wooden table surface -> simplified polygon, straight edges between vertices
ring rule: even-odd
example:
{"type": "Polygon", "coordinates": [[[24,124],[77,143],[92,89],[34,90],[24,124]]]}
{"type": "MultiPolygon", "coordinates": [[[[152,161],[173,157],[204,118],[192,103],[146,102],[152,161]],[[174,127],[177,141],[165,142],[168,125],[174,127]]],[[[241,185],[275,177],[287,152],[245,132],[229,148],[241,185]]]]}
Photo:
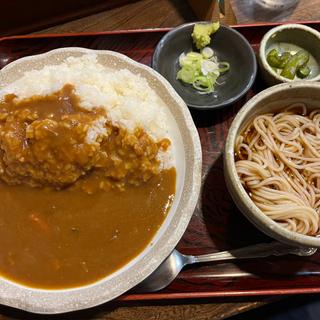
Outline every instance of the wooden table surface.
{"type": "MultiPolygon", "coordinates": [[[[48,317],[53,319],[93,319],[118,320],[122,319],[131,320],[151,320],[155,319],[160,320],[170,319],[181,320],[187,320],[224,319],[230,316],[271,302],[279,298],[250,297],[252,298],[233,298],[169,302],[129,303],[131,302],[106,304],[95,308],[70,314],[48,317]]],[[[142,0],[119,7],[45,29],[35,33],[60,33],[71,32],[102,31],[122,29],[153,28],[160,27],[173,27],[185,22],[198,20],[185,0],[142,0]]],[[[309,20],[320,20],[320,0],[301,1],[294,7],[283,12],[276,12],[264,9],[257,4],[258,0],[230,0],[235,15],[229,13],[223,18],[223,22],[229,24],[238,24],[268,21],[309,20]]],[[[0,307],[0,320],[7,319],[43,319],[47,317],[34,315],[5,307],[0,307]]]]}

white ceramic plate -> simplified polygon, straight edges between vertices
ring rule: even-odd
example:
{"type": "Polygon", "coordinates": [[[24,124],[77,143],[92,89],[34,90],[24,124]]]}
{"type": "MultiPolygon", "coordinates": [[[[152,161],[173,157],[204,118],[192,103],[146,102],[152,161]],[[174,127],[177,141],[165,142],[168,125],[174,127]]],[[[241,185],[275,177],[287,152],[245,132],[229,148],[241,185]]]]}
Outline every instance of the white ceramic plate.
{"type": "Polygon", "coordinates": [[[81,48],[63,48],[51,51],[47,53],[23,58],[11,63],[0,71],[0,86],[7,85],[21,77],[24,72],[36,69],[40,69],[47,65],[59,64],[66,58],[72,56],[80,56],[92,52],[96,53],[98,62],[108,69],[117,70],[125,68],[146,78],[149,84],[156,92],[165,105],[169,118],[169,125],[172,136],[175,153],[177,175],[176,196],[173,204],[164,222],[149,245],[134,259],[116,272],[93,284],[77,288],[61,290],[47,290],[31,288],[0,278],[0,303],[17,308],[37,313],[62,313],[92,307],[111,300],[129,290],[151,274],[170,253],[176,245],[186,229],[197,202],[200,190],[201,180],[201,164],[202,158],[200,140],[196,129],[188,109],[183,101],[165,79],[151,68],[136,62],[121,54],[114,52],[101,50],[97,51],[81,48]]]}

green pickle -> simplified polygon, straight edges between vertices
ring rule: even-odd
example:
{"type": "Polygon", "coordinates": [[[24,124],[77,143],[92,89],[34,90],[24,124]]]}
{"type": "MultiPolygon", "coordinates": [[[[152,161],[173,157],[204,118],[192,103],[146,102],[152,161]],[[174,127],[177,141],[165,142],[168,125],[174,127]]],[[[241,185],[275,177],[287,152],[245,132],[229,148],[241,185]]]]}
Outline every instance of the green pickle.
{"type": "Polygon", "coordinates": [[[279,54],[276,49],[273,49],[268,53],[267,57],[267,61],[271,67],[278,68],[280,67],[281,63],[281,58],[279,54]]]}
{"type": "Polygon", "coordinates": [[[311,70],[308,66],[304,66],[300,67],[297,71],[297,76],[302,79],[307,77],[310,74],[311,70]]]}
{"type": "Polygon", "coordinates": [[[302,50],[300,50],[295,54],[289,58],[289,59],[285,65],[280,75],[289,79],[293,80],[296,74],[297,70],[301,67],[306,65],[309,60],[309,55],[306,51],[302,50]]]}
{"type": "Polygon", "coordinates": [[[286,64],[289,60],[291,56],[292,56],[290,52],[285,52],[281,54],[281,62],[279,68],[282,69],[283,69],[286,64]]]}
{"type": "Polygon", "coordinates": [[[277,51],[277,49],[272,49],[267,56],[267,62],[277,74],[280,68],[281,71],[280,75],[289,79],[293,80],[296,75],[301,79],[305,78],[309,75],[311,71],[307,64],[309,60],[309,53],[303,50],[300,50],[294,54],[292,54],[288,51],[282,53],[282,54],[277,51]]]}

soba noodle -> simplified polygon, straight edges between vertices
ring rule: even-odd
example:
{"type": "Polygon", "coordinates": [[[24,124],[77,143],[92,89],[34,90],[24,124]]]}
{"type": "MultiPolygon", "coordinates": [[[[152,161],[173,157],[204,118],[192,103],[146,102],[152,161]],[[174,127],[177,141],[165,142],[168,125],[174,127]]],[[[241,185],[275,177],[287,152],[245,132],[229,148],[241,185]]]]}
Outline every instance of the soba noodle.
{"type": "Polygon", "coordinates": [[[292,105],[280,113],[258,115],[248,124],[237,138],[235,147],[236,157],[236,168],[242,184],[258,208],[269,217],[291,231],[309,235],[315,235],[319,233],[320,185],[320,108],[307,114],[307,108],[303,103],[292,105]]]}

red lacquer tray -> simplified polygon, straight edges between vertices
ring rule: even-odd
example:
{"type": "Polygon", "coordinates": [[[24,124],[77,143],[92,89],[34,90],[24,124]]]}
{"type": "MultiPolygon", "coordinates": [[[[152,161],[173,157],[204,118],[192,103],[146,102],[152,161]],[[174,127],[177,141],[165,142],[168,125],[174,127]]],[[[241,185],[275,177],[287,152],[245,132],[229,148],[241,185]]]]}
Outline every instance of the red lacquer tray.
{"type": "MultiPolygon", "coordinates": [[[[186,232],[178,245],[178,249],[184,254],[201,254],[245,246],[263,241],[271,241],[267,237],[254,228],[240,213],[231,199],[226,188],[223,175],[222,158],[224,143],[231,122],[238,109],[253,95],[263,89],[264,85],[258,75],[257,79],[251,91],[235,105],[219,110],[208,112],[191,112],[199,133],[203,150],[203,185],[202,194],[195,212],[186,232]]],[[[160,292],[144,294],[129,293],[119,298],[121,300],[173,299],[224,296],[273,295],[320,292],[320,254],[317,253],[311,257],[286,256],[200,265],[186,268],[170,286],[160,292]]],[[[77,34],[45,35],[8,37],[0,39],[0,68],[21,57],[48,51],[54,48],[76,46],[94,49],[104,49],[118,51],[142,63],[150,65],[154,49],[159,40],[170,29],[153,29],[151,30],[140,30],[77,34]]],[[[233,26],[246,37],[256,52],[263,35],[276,24],[249,25],[233,26]]],[[[310,26],[320,31],[320,22],[304,22],[310,26]]]]}

